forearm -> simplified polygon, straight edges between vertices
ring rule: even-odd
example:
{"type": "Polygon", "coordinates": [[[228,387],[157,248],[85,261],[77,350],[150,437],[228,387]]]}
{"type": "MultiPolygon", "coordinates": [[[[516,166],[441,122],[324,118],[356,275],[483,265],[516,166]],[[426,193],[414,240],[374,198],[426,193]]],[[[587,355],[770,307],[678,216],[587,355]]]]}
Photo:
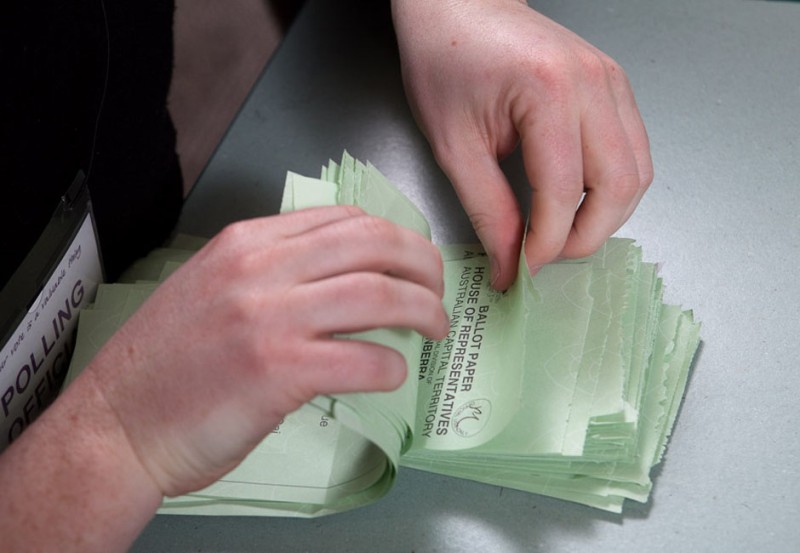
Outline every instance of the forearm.
{"type": "Polygon", "coordinates": [[[27,551],[98,552],[125,551],[154,514],[162,499],[160,492],[133,452],[112,411],[89,378],[79,378],[0,458],[0,534],[5,550],[19,552],[27,551]]]}
{"type": "MultiPolygon", "coordinates": [[[[435,25],[436,21],[429,18],[435,18],[439,15],[448,12],[467,12],[468,4],[474,0],[452,0],[432,2],[429,0],[390,0],[392,12],[392,14],[396,24],[400,18],[407,18],[412,24],[415,20],[421,24],[431,20],[435,25]]],[[[526,0],[478,0],[478,3],[500,7],[513,4],[521,4],[527,6],[526,0]]],[[[404,29],[405,32],[411,29],[404,29]]],[[[402,19],[400,22],[405,23],[402,19]]]]}

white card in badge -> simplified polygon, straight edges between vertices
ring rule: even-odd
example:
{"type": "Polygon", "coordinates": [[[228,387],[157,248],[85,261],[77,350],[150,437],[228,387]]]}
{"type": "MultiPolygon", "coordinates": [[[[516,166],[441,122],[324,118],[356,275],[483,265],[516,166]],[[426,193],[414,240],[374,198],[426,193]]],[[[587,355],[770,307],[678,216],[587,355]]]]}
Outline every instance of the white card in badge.
{"type": "Polygon", "coordinates": [[[57,396],[68,368],[73,346],[79,311],[93,300],[99,283],[103,280],[101,258],[88,193],[82,181],[77,179],[62,200],[41,237],[20,267],[0,293],[0,305],[4,327],[0,329],[3,340],[0,352],[0,451],[6,448],[57,396]]]}

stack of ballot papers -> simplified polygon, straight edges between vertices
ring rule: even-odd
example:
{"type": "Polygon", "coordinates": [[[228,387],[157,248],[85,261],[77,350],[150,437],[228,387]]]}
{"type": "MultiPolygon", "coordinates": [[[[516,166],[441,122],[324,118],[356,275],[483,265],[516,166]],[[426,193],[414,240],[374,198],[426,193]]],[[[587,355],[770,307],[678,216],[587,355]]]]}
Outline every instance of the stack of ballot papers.
{"type": "MultiPolygon", "coordinates": [[[[626,498],[646,503],[652,487],[650,469],[660,462],[677,415],[693,356],[699,344],[699,326],[688,311],[662,303],[662,283],[653,264],[643,262],[641,249],[630,239],[611,238],[597,253],[587,258],[550,264],[530,278],[523,257],[515,284],[504,294],[491,289],[488,259],[479,244],[441,246],[445,283],[444,304],[450,316],[450,334],[442,341],[431,341],[408,329],[377,329],[354,336],[394,347],[406,357],[410,373],[397,391],[319,397],[288,416],[235,470],[204,490],[164,501],[161,513],[287,516],[320,516],[372,503],[388,492],[402,466],[555,497],[619,513],[626,498]]],[[[329,162],[318,179],[288,173],[281,210],[288,211],[319,205],[352,204],[430,237],[430,229],[422,213],[372,165],[359,162],[345,153],[340,163],[329,162]]],[[[69,382],[98,349],[168,275],[202,245],[202,241],[181,236],[168,248],[159,249],[135,264],[118,283],[101,285],[93,306],[82,311],[69,382]]]]}

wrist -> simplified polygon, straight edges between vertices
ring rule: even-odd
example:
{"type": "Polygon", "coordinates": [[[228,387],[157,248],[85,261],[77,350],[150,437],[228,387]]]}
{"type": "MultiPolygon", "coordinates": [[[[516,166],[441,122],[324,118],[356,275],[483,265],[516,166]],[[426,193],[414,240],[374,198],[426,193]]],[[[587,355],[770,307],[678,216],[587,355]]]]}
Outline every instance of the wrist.
{"type": "Polygon", "coordinates": [[[76,380],[56,401],[0,458],[0,488],[5,491],[0,509],[4,542],[17,544],[21,550],[106,551],[126,550],[152,517],[162,500],[162,494],[132,449],[118,420],[90,376],[76,380]]]}

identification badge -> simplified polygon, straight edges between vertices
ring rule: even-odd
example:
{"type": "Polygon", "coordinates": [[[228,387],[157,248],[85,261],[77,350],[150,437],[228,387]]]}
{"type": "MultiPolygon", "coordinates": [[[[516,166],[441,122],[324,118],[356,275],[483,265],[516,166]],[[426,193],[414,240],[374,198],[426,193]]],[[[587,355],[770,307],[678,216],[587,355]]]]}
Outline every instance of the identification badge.
{"type": "Polygon", "coordinates": [[[99,283],[103,280],[101,259],[88,192],[81,178],[77,178],[64,197],[39,240],[0,294],[0,307],[4,324],[0,354],[0,451],[4,450],[56,398],[68,368],[73,346],[79,311],[93,300],[99,283]]]}

